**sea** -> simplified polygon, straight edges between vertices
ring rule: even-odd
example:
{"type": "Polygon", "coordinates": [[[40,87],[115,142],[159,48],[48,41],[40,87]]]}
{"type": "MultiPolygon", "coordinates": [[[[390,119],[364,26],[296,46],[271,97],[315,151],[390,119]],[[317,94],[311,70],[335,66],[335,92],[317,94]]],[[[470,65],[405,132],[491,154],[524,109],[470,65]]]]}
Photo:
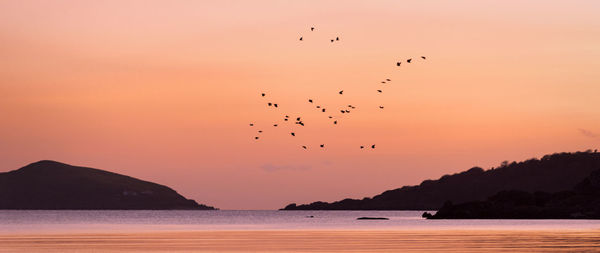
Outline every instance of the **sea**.
{"type": "Polygon", "coordinates": [[[129,211],[27,210],[0,210],[0,252],[214,252],[513,252],[600,252],[600,220],[428,220],[421,217],[423,211],[302,211],[230,210],[208,211],[185,210],[159,211],[129,211]],[[387,218],[387,220],[357,220],[361,217],[387,218]]]}

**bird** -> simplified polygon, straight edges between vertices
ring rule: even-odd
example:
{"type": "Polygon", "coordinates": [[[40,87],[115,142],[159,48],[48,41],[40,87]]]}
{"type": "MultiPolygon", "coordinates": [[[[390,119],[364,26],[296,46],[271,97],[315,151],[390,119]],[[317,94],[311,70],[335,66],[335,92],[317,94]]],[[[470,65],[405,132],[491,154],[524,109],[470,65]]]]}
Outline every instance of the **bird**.
{"type": "Polygon", "coordinates": [[[254,124],[252,123],[248,124],[251,126],[254,126],[254,124]]]}
{"type": "Polygon", "coordinates": [[[316,108],[318,109],[322,106],[317,105],[316,108]]]}
{"type": "Polygon", "coordinates": [[[387,82],[388,80],[388,82],[392,80],[390,79],[386,79],[387,82]]]}
{"type": "Polygon", "coordinates": [[[312,30],[310,31],[314,31],[315,28],[313,27],[309,28],[312,30]]]}
{"type": "Polygon", "coordinates": [[[330,117],[330,119],[334,117],[330,116],[328,116],[329,119],[330,117]]]}
{"type": "Polygon", "coordinates": [[[336,41],[339,41],[339,37],[336,37],[336,41]]]}
{"type": "Polygon", "coordinates": [[[301,119],[301,117],[297,117],[297,119],[295,120],[300,121],[301,119]]]}
{"type": "Polygon", "coordinates": [[[253,138],[255,139],[259,139],[259,137],[257,136],[255,137],[253,138]]]}
{"type": "Polygon", "coordinates": [[[324,108],[323,107],[322,112],[325,112],[327,110],[324,108]]]}
{"type": "Polygon", "coordinates": [[[301,38],[298,40],[302,41],[303,39],[303,37],[299,37],[301,38]]]}
{"type": "Polygon", "coordinates": [[[340,109],[341,113],[345,113],[345,110],[341,110],[340,109]]]}
{"type": "Polygon", "coordinates": [[[335,124],[337,124],[337,121],[332,122],[335,124]]]}
{"type": "Polygon", "coordinates": [[[261,93],[261,95],[263,98],[266,94],[265,93],[261,93]]]}
{"type": "Polygon", "coordinates": [[[287,115],[285,115],[285,118],[289,118],[289,116],[287,115]]]}
{"type": "Polygon", "coordinates": [[[384,109],[384,106],[379,106],[380,109],[384,109]]]}
{"type": "Polygon", "coordinates": [[[272,103],[270,102],[269,101],[268,106],[272,106],[272,103]]]}
{"type": "Polygon", "coordinates": [[[331,43],[335,42],[333,41],[335,40],[331,39],[331,43]]]}
{"type": "Polygon", "coordinates": [[[361,149],[363,149],[365,147],[361,145],[360,148],[361,149]]]}
{"type": "Polygon", "coordinates": [[[396,64],[397,66],[401,66],[401,62],[397,62],[396,64]]]}
{"type": "Polygon", "coordinates": [[[306,146],[302,146],[303,149],[307,149],[307,147],[306,146]]]}
{"type": "Polygon", "coordinates": [[[307,100],[311,103],[313,103],[313,100],[311,99],[307,100]]]}
{"type": "Polygon", "coordinates": [[[380,93],[382,93],[382,90],[376,90],[380,93]]]}
{"type": "Polygon", "coordinates": [[[286,119],[285,117],[284,121],[288,121],[287,117],[286,119]]]}
{"type": "Polygon", "coordinates": [[[346,113],[350,113],[350,110],[345,110],[346,113]]]}
{"type": "Polygon", "coordinates": [[[408,59],[407,58],[407,63],[411,63],[412,59],[412,58],[408,59]]]}
{"type": "Polygon", "coordinates": [[[375,144],[374,143],[371,147],[373,150],[375,148],[375,144]]]}
{"type": "Polygon", "coordinates": [[[323,148],[324,148],[324,144],[321,144],[320,147],[323,148]]]}
{"type": "Polygon", "coordinates": [[[260,130],[259,129],[258,133],[262,133],[264,131],[260,130]]]}
{"type": "Polygon", "coordinates": [[[343,94],[343,90],[342,90],[338,92],[340,93],[338,94],[342,95],[343,94]]]}
{"type": "Polygon", "coordinates": [[[293,132],[290,133],[292,134],[290,135],[295,136],[295,133],[293,132]]]}
{"type": "Polygon", "coordinates": [[[272,125],[275,127],[276,127],[279,125],[277,124],[272,125]]]}
{"type": "Polygon", "coordinates": [[[427,58],[425,56],[421,56],[421,58],[425,60],[427,58]]]}
{"type": "Polygon", "coordinates": [[[274,107],[278,107],[278,104],[274,104],[274,107]]]}

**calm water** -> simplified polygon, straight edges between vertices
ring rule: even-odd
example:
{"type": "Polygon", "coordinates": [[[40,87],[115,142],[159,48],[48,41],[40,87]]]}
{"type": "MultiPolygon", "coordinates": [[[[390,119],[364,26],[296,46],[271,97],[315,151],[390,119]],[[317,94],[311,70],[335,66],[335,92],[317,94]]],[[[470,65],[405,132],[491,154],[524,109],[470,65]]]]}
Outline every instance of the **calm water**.
{"type": "Polygon", "coordinates": [[[556,230],[560,231],[569,230],[600,230],[600,220],[426,220],[421,218],[422,211],[229,211],[225,210],[217,211],[29,211],[1,210],[0,215],[0,233],[5,234],[25,233],[90,232],[164,231],[213,231],[242,230],[441,230],[491,230],[556,230]],[[386,217],[390,220],[355,220],[362,216],[375,217],[386,217]]]}

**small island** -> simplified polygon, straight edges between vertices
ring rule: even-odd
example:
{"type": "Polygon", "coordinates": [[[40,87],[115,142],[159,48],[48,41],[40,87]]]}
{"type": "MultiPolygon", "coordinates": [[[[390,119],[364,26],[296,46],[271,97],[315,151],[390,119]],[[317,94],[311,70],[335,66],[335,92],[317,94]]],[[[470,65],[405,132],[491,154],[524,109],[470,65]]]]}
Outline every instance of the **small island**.
{"type": "Polygon", "coordinates": [[[54,161],[45,160],[30,164],[17,170],[0,173],[0,209],[41,210],[172,210],[216,210],[210,206],[199,204],[193,200],[185,198],[172,189],[166,186],[98,169],[74,166],[54,161]]]}

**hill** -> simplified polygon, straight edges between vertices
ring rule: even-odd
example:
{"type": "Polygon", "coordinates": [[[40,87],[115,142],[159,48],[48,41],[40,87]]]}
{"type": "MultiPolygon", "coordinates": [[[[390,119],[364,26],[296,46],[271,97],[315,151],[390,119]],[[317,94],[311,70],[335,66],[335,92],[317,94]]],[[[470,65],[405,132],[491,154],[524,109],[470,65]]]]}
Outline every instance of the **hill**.
{"type": "Polygon", "coordinates": [[[22,168],[0,174],[0,209],[73,209],[77,210],[90,209],[146,209],[153,210],[164,209],[201,209],[210,210],[215,208],[204,205],[199,205],[193,200],[187,199],[168,187],[154,183],[140,180],[135,178],[97,169],[73,166],[58,162],[45,160],[30,164],[22,168]]]}
{"type": "Polygon", "coordinates": [[[346,199],[332,203],[318,202],[302,205],[290,204],[281,210],[437,210],[447,201],[461,203],[470,201],[483,200],[496,193],[507,190],[518,190],[528,192],[542,191],[547,192],[557,192],[571,189],[578,183],[588,176],[591,172],[600,168],[600,153],[587,151],[572,153],[558,153],[544,156],[540,159],[532,159],[521,162],[503,162],[500,167],[487,170],[477,167],[456,174],[443,176],[437,180],[426,180],[416,186],[408,186],[384,192],[372,198],[356,199],[346,199]]]}
{"type": "Polygon", "coordinates": [[[571,190],[554,193],[537,192],[533,193],[521,191],[503,191],[490,197],[485,201],[475,201],[454,205],[448,201],[433,217],[426,214],[422,215],[431,219],[600,219],[600,169],[598,169],[571,190]]]}

